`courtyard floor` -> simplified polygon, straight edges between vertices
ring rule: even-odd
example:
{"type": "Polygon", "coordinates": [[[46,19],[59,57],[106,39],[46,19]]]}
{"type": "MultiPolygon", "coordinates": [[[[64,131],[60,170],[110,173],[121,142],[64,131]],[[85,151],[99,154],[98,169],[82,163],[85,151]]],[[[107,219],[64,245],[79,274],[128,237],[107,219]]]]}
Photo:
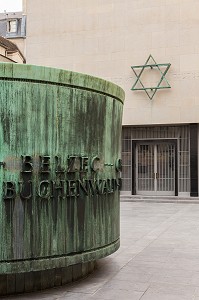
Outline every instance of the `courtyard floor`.
{"type": "Polygon", "coordinates": [[[88,277],[75,283],[60,287],[40,292],[2,298],[2,299],[39,300],[47,299],[52,300],[76,299],[85,300],[121,300],[199,300],[199,204],[167,203],[129,202],[123,201],[121,204],[121,247],[116,253],[98,262],[98,268],[88,277]]]}

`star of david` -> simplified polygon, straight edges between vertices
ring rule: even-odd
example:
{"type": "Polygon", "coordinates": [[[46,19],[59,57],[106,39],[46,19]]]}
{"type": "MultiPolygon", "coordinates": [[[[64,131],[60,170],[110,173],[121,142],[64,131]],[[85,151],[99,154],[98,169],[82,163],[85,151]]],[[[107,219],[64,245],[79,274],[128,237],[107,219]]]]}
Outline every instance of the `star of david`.
{"type": "Polygon", "coordinates": [[[136,91],[145,91],[148,97],[152,100],[157,90],[171,88],[171,87],[168,81],[165,76],[167,73],[171,65],[170,63],[161,64],[157,64],[152,55],[149,55],[149,56],[144,65],[135,66],[131,66],[132,69],[137,79],[136,80],[131,90],[136,91]],[[145,87],[141,80],[141,76],[146,68],[157,69],[160,75],[160,79],[156,86],[149,87],[145,87]],[[136,69],[140,70],[136,72],[136,69]],[[142,87],[138,87],[139,84],[142,87]],[[149,62],[152,61],[152,63],[149,62]]]}

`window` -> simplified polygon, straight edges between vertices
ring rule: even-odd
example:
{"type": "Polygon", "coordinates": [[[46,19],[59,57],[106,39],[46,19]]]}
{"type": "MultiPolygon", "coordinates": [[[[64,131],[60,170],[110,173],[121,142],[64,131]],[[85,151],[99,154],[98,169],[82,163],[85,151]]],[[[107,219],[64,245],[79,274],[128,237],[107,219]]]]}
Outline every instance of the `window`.
{"type": "Polygon", "coordinates": [[[10,33],[16,33],[17,31],[17,20],[10,20],[9,22],[8,20],[7,27],[7,32],[10,33]]]}

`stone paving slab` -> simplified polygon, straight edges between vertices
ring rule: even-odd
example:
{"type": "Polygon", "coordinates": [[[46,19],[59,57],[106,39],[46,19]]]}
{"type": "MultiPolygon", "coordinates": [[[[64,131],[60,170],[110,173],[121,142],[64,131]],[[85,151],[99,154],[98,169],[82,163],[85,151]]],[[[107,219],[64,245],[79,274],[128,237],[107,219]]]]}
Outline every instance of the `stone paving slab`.
{"type": "Polygon", "coordinates": [[[199,300],[199,204],[171,203],[121,202],[121,247],[117,252],[110,256],[99,261],[97,270],[86,278],[77,282],[58,288],[51,289],[40,292],[0,298],[10,300],[62,300],[69,299],[74,300],[78,299],[83,300],[118,300],[116,299],[129,300],[199,300]]]}

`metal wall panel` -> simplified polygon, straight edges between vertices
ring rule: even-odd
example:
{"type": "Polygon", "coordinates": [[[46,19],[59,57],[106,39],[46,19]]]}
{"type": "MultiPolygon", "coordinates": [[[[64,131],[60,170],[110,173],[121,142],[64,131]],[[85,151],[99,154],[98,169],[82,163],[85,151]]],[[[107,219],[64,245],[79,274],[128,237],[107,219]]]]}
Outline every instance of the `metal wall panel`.
{"type": "Polygon", "coordinates": [[[132,181],[132,168],[135,168],[135,163],[132,167],[132,150],[130,145],[132,140],[138,140],[173,139],[177,139],[177,154],[178,162],[177,160],[178,182],[178,192],[190,192],[190,125],[182,125],[180,126],[150,126],[146,127],[142,126],[139,127],[135,126],[127,127],[123,127],[122,136],[122,151],[123,169],[122,176],[123,182],[122,191],[131,191],[132,187],[131,183],[132,181]]]}

